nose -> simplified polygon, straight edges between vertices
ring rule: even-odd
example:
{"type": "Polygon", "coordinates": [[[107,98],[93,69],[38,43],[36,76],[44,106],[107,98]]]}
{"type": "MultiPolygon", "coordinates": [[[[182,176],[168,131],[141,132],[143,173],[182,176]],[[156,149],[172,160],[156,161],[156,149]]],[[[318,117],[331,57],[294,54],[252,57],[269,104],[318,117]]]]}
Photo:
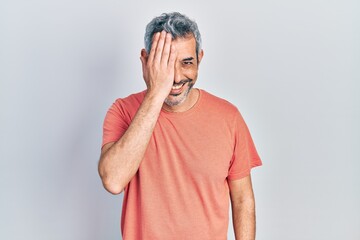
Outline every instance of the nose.
{"type": "Polygon", "coordinates": [[[180,66],[177,64],[175,64],[174,77],[174,81],[175,83],[179,83],[182,79],[183,81],[183,77],[180,66]]]}

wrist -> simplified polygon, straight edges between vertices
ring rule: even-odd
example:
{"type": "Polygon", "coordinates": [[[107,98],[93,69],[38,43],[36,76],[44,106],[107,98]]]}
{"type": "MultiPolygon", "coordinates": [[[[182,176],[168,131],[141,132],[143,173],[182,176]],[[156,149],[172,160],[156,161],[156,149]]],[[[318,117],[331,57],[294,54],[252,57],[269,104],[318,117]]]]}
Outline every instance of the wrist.
{"type": "Polygon", "coordinates": [[[146,92],[146,94],[144,100],[146,100],[150,102],[155,105],[161,106],[161,108],[165,100],[166,96],[163,96],[157,92],[153,91],[148,89],[146,92]]]}

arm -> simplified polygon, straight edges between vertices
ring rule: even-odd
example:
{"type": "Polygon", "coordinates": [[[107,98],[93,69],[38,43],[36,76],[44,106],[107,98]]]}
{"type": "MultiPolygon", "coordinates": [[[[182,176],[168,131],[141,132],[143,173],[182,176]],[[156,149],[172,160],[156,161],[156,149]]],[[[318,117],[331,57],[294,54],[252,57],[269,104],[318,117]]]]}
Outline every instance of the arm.
{"type": "Polygon", "coordinates": [[[161,108],[161,103],[154,97],[146,95],[134,118],[129,127],[122,137],[116,142],[106,144],[102,149],[101,155],[98,167],[99,174],[102,180],[104,188],[112,194],[119,194],[136,173],[140,164],[151,136],[161,108]]]}
{"type": "Polygon", "coordinates": [[[237,240],[255,240],[256,225],[255,208],[255,201],[252,186],[251,179],[251,175],[247,175],[249,176],[236,180],[228,181],[230,192],[232,211],[233,224],[235,236],[237,240]]]}
{"type": "Polygon", "coordinates": [[[101,154],[98,167],[98,171],[105,189],[114,194],[119,194],[133,177],[137,171],[144,155],[148,144],[155,126],[164,101],[171,89],[174,77],[174,64],[176,57],[176,53],[173,47],[171,47],[171,34],[167,34],[163,32],[154,35],[152,47],[148,57],[143,49],[141,58],[143,69],[143,75],[148,89],[147,93],[134,118],[129,127],[121,138],[117,142],[104,145],[101,154]]]}

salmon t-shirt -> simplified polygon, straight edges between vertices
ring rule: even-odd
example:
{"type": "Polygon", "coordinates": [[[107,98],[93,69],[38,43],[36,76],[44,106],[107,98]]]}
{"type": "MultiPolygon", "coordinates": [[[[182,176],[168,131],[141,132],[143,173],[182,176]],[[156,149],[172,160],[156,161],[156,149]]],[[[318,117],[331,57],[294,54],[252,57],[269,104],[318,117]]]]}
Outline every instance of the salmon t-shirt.
{"type": "MultiPolygon", "coordinates": [[[[187,111],[174,113],[161,110],[160,114],[143,159],[137,172],[125,188],[121,220],[121,232],[124,240],[175,240],[179,239],[216,240],[223,240],[227,239],[230,199],[228,181],[239,179],[249,175],[251,168],[262,165],[247,126],[239,111],[234,105],[203,90],[199,89],[199,97],[195,105],[187,111]]],[[[102,145],[119,140],[129,126],[145,95],[146,90],[123,98],[117,99],[108,110],[103,125],[103,140],[102,145]]]]}

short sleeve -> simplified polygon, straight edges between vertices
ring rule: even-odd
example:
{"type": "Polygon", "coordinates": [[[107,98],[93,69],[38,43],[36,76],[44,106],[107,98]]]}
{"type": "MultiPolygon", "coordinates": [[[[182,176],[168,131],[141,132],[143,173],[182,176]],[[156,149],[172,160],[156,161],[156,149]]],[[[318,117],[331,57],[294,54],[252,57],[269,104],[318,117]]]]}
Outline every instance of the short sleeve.
{"type": "Polygon", "coordinates": [[[125,115],[121,106],[121,102],[119,98],[118,100],[114,102],[108,110],[105,117],[103,124],[103,135],[101,149],[106,143],[118,141],[125,132],[127,129],[129,125],[125,119],[125,115]]]}
{"type": "Polygon", "coordinates": [[[234,150],[232,159],[230,163],[229,171],[228,176],[228,180],[234,180],[242,178],[247,176],[250,174],[250,170],[254,167],[263,165],[262,162],[258,154],[248,128],[244,120],[239,111],[236,112],[234,127],[234,150]]]}

